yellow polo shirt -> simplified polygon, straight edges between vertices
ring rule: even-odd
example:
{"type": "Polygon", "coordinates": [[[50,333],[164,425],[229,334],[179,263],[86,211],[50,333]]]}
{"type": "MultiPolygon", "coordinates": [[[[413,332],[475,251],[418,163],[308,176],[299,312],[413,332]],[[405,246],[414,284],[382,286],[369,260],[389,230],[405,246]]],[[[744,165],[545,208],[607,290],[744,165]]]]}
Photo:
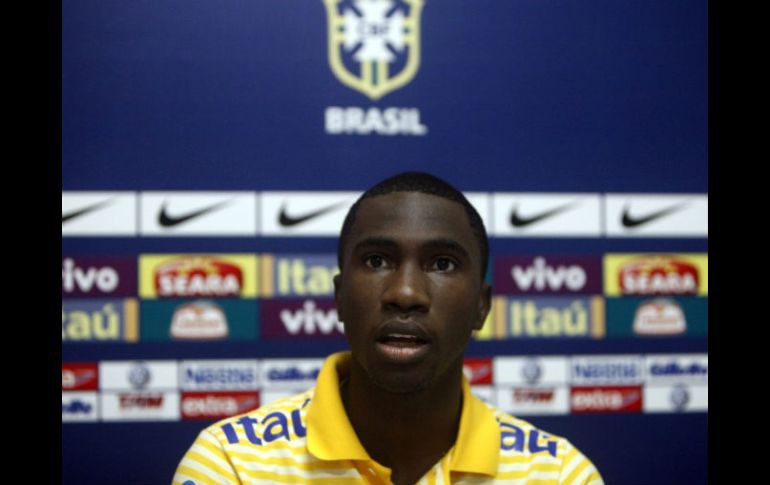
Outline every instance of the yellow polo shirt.
{"type": "MultiPolygon", "coordinates": [[[[390,484],[390,470],[373,460],[360,443],[346,415],[339,392],[340,379],[346,376],[350,363],[350,352],[339,352],[328,357],[319,374],[316,387],[301,394],[273,402],[253,411],[221,420],[202,431],[177,468],[172,485],[235,484],[366,484],[377,485],[390,484]]],[[[448,484],[565,485],[604,485],[594,465],[565,439],[545,433],[524,421],[502,412],[473,396],[467,380],[463,379],[463,405],[456,444],[418,481],[420,485],[448,484]]]]}

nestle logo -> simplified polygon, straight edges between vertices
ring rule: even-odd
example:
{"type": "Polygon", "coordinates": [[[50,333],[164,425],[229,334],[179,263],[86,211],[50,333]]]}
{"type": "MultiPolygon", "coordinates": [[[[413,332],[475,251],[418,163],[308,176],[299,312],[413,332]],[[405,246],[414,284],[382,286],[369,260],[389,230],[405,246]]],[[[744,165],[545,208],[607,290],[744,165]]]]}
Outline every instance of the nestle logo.
{"type": "Polygon", "coordinates": [[[184,378],[187,383],[191,383],[199,385],[234,385],[255,384],[257,379],[256,373],[253,369],[247,368],[213,367],[203,367],[195,369],[191,368],[186,369],[184,378]]]}
{"type": "Polygon", "coordinates": [[[638,380],[641,376],[641,370],[639,365],[631,363],[613,363],[591,364],[582,364],[576,363],[573,368],[575,377],[580,379],[609,381],[616,380],[638,380]]]}

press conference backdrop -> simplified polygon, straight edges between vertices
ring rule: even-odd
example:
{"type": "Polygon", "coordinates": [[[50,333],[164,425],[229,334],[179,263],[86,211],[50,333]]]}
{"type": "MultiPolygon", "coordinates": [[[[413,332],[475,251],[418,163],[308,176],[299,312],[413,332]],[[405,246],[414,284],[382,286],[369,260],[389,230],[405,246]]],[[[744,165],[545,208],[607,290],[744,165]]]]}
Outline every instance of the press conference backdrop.
{"type": "Polygon", "coordinates": [[[346,347],[333,305],[331,279],[336,269],[336,236],[347,208],[361,191],[384,177],[406,170],[425,170],[443,177],[465,192],[481,214],[492,239],[487,279],[495,286],[493,308],[483,331],[476,335],[467,352],[466,373],[479,397],[576,443],[613,484],[706,484],[708,393],[708,204],[707,181],[708,3],[689,0],[475,0],[156,0],[152,1],[74,0],[62,3],[62,483],[88,485],[169,483],[179,460],[203,426],[311,386],[324,356],[346,347]]]}

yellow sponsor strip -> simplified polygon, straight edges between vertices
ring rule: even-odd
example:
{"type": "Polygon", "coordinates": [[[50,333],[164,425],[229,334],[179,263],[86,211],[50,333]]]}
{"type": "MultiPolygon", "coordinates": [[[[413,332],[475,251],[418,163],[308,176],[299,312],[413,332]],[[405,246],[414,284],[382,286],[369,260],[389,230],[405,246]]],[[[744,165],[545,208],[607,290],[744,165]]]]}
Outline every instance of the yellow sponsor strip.
{"type": "Polygon", "coordinates": [[[271,254],[265,254],[260,257],[260,279],[261,283],[260,292],[260,296],[269,298],[274,296],[274,256],[271,254]]]}
{"type": "Polygon", "coordinates": [[[597,296],[591,297],[591,312],[592,316],[591,335],[594,339],[601,339],[606,337],[606,322],[605,301],[603,297],[597,296]]]}
{"type": "Polygon", "coordinates": [[[127,342],[136,343],[139,339],[139,328],[138,301],[134,298],[126,298],[123,303],[124,325],[125,339],[127,342]]]}

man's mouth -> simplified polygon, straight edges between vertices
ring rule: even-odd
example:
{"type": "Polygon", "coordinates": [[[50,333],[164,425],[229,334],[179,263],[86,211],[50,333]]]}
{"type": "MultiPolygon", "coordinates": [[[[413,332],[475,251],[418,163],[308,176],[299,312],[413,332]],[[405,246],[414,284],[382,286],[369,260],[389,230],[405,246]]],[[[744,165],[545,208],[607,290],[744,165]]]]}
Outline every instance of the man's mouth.
{"type": "Polygon", "coordinates": [[[426,353],[430,343],[422,329],[414,327],[410,328],[385,330],[376,341],[376,347],[380,355],[389,361],[396,363],[401,363],[406,364],[414,362],[421,358],[426,353]]]}

